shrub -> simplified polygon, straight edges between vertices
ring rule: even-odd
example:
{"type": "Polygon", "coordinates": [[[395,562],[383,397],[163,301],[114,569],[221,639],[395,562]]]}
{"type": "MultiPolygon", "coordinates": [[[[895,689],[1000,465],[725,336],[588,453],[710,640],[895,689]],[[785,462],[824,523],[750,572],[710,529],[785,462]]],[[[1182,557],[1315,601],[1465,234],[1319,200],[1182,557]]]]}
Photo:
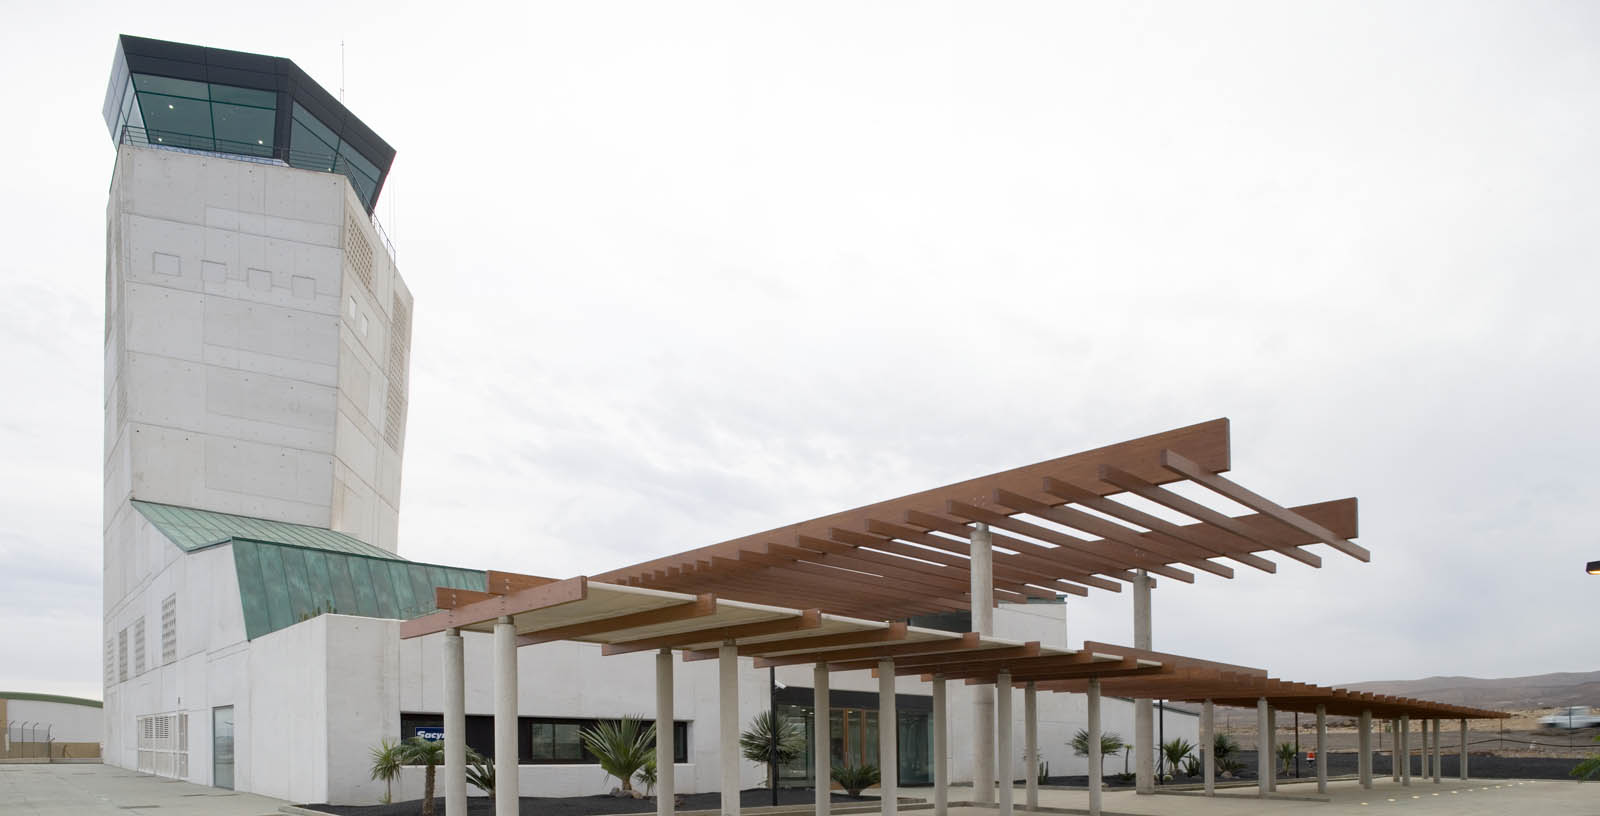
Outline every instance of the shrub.
{"type": "MultiPolygon", "coordinates": [[[[778,764],[786,763],[800,756],[806,749],[806,738],[801,728],[789,719],[776,716],[772,710],[757,715],[740,737],[741,754],[745,759],[767,767],[770,778],[772,753],[775,749],[778,764]]],[[[768,783],[772,786],[773,780],[769,778],[768,783]]]]}
{"type": "Polygon", "coordinates": [[[614,721],[601,721],[593,727],[580,730],[579,735],[585,747],[596,759],[601,768],[609,775],[618,779],[623,791],[632,792],[631,779],[653,755],[656,730],[654,725],[645,726],[641,717],[630,715],[614,721]]]}
{"type": "MultiPolygon", "coordinates": [[[[1100,736],[1100,745],[1102,768],[1103,775],[1103,764],[1107,756],[1114,754],[1126,747],[1119,734],[1112,732],[1103,732],[1100,736]]],[[[1075,755],[1088,757],[1089,752],[1089,734],[1087,729],[1079,729],[1069,743],[1075,755]]]]}
{"type": "Polygon", "coordinates": [[[645,764],[636,774],[634,778],[643,786],[647,795],[652,793],[657,783],[657,760],[653,753],[645,764]]]}
{"type": "MultiPolygon", "coordinates": [[[[1582,761],[1569,774],[1584,781],[1600,778],[1600,753],[1589,757],[1582,761]]],[[[1594,738],[1594,742],[1600,742],[1600,734],[1594,738]]]]}
{"type": "Polygon", "coordinates": [[[1191,755],[1195,746],[1181,737],[1162,744],[1161,749],[1169,772],[1175,772],[1182,762],[1191,755]]]}
{"type": "Polygon", "coordinates": [[[1182,762],[1182,773],[1188,777],[1199,777],[1203,775],[1203,770],[1202,763],[1199,757],[1191,755],[1184,758],[1182,762]]]}
{"type": "Polygon", "coordinates": [[[1297,755],[1296,749],[1293,743],[1283,743],[1278,745],[1276,754],[1279,762],[1279,775],[1287,775],[1292,768],[1297,755]]]}
{"type": "Polygon", "coordinates": [[[469,747],[466,752],[466,763],[465,774],[467,782],[491,797],[494,795],[495,781],[495,770],[493,761],[469,747]]]}
{"type": "Polygon", "coordinates": [[[832,780],[837,783],[852,797],[859,797],[862,791],[867,788],[880,782],[880,771],[875,765],[867,764],[859,765],[834,765],[831,774],[832,780]]]}

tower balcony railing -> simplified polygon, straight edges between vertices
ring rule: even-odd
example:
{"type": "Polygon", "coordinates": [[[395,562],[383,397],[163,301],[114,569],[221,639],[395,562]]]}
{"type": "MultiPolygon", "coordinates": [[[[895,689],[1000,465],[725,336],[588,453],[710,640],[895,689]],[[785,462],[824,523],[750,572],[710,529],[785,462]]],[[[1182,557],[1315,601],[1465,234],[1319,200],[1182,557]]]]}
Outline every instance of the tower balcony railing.
{"type": "MultiPolygon", "coordinates": [[[[351,172],[347,170],[347,163],[336,154],[331,155],[325,151],[297,151],[281,145],[267,146],[261,142],[251,143],[167,130],[150,129],[124,124],[119,134],[118,143],[148,147],[192,154],[214,156],[250,162],[340,174],[350,179],[351,172]]],[[[375,213],[367,213],[370,223],[392,259],[397,257],[396,248],[375,213]]]]}

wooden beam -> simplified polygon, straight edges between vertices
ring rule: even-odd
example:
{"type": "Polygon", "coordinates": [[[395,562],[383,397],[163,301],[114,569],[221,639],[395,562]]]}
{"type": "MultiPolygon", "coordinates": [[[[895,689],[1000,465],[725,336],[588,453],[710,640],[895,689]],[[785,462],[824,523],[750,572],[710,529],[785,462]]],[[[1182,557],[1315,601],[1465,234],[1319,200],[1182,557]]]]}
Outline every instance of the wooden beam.
{"type": "MultiPolygon", "coordinates": [[[[1136,577],[1132,571],[1116,568],[1106,568],[1106,560],[1087,558],[1074,551],[1048,547],[999,533],[990,533],[993,546],[1008,549],[1042,565],[1046,570],[1070,572],[1078,576],[1070,579],[1111,591],[1120,592],[1120,586],[1090,574],[1097,572],[1132,584],[1136,577]]],[[[919,511],[907,511],[905,518],[907,523],[956,535],[970,535],[971,530],[965,522],[919,511]]],[[[996,560],[1001,560],[1002,553],[995,553],[996,560]]]]}
{"type": "Polygon", "coordinates": [[[855,648],[844,648],[806,651],[769,657],[759,657],[755,659],[755,668],[764,668],[808,664],[820,662],[832,663],[858,660],[951,652],[975,649],[981,640],[977,632],[969,632],[956,639],[895,643],[855,648]]]}
{"type": "Polygon", "coordinates": [[[486,587],[488,592],[499,595],[506,595],[524,589],[528,589],[554,583],[559,579],[508,572],[489,570],[486,575],[486,587]]]}
{"type": "Polygon", "coordinates": [[[533,631],[519,639],[519,645],[532,645],[554,641],[578,639],[611,632],[620,632],[644,626],[650,626],[696,619],[712,615],[717,611],[716,595],[707,593],[699,595],[692,601],[656,609],[597,620],[533,631]]]}
{"type": "Polygon", "coordinates": [[[499,596],[495,593],[491,593],[447,587],[434,587],[434,604],[436,609],[455,609],[468,604],[499,596]]]}
{"type": "MultiPolygon", "coordinates": [[[[1176,524],[1099,495],[1078,485],[1047,476],[1042,487],[1049,494],[1148,529],[1155,535],[1164,535],[1220,557],[1226,557],[1268,573],[1276,573],[1277,564],[1241,548],[1222,548],[1207,543],[1201,536],[1193,535],[1189,527],[1176,524]]],[[[1251,543],[1246,539],[1238,539],[1244,545],[1251,543]]]]}
{"type": "Polygon", "coordinates": [[[1321,557],[1284,542],[1277,537],[1247,526],[1238,520],[1112,466],[1101,466],[1100,479],[1168,508],[1221,528],[1232,534],[1252,541],[1314,567],[1321,567],[1321,557]]]}
{"type": "Polygon", "coordinates": [[[1167,566],[1157,558],[1142,556],[1129,547],[1102,539],[1097,541],[1088,541],[1008,516],[1002,513],[963,502],[953,500],[946,503],[946,512],[951,515],[999,528],[1054,544],[1058,547],[1078,552],[1114,569],[1126,566],[1142,568],[1154,573],[1189,583],[1194,581],[1193,573],[1167,566]]]}
{"type": "Polygon", "coordinates": [[[667,648],[679,648],[701,643],[737,641],[741,639],[819,628],[822,620],[820,609],[802,610],[798,616],[758,622],[725,626],[609,644],[602,645],[602,654],[608,656],[643,651],[651,651],[667,648]]]}
{"type": "MultiPolygon", "coordinates": [[[[883,628],[804,637],[764,641],[739,645],[740,656],[757,656],[769,653],[816,650],[836,647],[904,640],[910,627],[904,622],[895,620],[883,628]]],[[[713,650],[701,652],[685,652],[685,660],[711,659],[717,656],[713,650]]]]}
{"type": "Polygon", "coordinates": [[[1054,506],[1011,491],[995,490],[994,503],[1023,512],[1093,535],[1128,546],[1140,557],[1159,561],[1176,561],[1225,578],[1233,578],[1232,568],[1208,561],[1205,553],[1196,555],[1192,547],[1185,545],[1174,547],[1153,539],[1143,537],[1139,531],[1063,506],[1054,506]]]}
{"type": "Polygon", "coordinates": [[[583,600],[587,597],[587,579],[585,575],[523,589],[504,595],[497,595],[466,604],[458,608],[449,609],[401,622],[401,639],[410,639],[446,630],[479,624],[505,616],[514,616],[528,612],[583,600]]]}
{"type": "Polygon", "coordinates": [[[1238,503],[1300,531],[1344,553],[1364,562],[1370,562],[1370,551],[1256,493],[1220,475],[1209,471],[1175,451],[1163,450],[1161,456],[1162,466],[1238,503]]]}
{"type": "MultiPolygon", "coordinates": [[[[935,548],[953,554],[952,557],[970,562],[970,546],[968,542],[920,530],[910,526],[891,523],[868,518],[866,524],[869,533],[935,548]]],[[[1040,573],[1022,566],[1022,561],[1014,556],[1004,553],[995,553],[993,561],[996,575],[1053,590],[1086,597],[1089,592],[1086,587],[1060,579],[1048,577],[1048,573],[1040,573]]],[[[1043,561],[1043,566],[1055,569],[1055,565],[1043,561]]],[[[1110,587],[1117,588],[1116,584],[1107,582],[1110,587]]]]}

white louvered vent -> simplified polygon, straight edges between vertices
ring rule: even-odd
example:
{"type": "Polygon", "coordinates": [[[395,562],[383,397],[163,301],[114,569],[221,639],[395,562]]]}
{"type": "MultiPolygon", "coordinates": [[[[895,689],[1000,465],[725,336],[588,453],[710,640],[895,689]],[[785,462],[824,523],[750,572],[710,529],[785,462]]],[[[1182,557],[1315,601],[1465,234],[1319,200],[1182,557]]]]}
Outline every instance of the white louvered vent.
{"type": "Polygon", "coordinates": [[[345,256],[351,270],[362,283],[369,292],[374,290],[373,267],[373,252],[371,242],[367,239],[361,220],[353,213],[347,213],[347,221],[345,227],[345,256]]]}
{"type": "Polygon", "coordinates": [[[115,656],[115,642],[113,638],[107,638],[105,645],[104,665],[105,685],[108,687],[117,683],[115,656]]]}
{"type": "Polygon", "coordinates": [[[146,670],[146,644],[145,619],[141,617],[135,621],[134,628],[134,676],[141,674],[146,670]]]}
{"type": "Polygon", "coordinates": [[[394,295],[390,329],[388,367],[388,397],[384,433],[385,439],[395,451],[402,451],[407,408],[408,390],[407,378],[411,327],[411,303],[398,292],[394,295]]]}
{"type": "Polygon", "coordinates": [[[138,722],[137,770],[165,777],[188,778],[188,718],[187,713],[140,716],[138,722]]]}
{"type": "Polygon", "coordinates": [[[164,599],[162,606],[162,654],[161,661],[163,665],[174,662],[177,655],[176,598],[175,594],[164,599]]]}
{"type": "Polygon", "coordinates": [[[123,628],[118,635],[118,676],[119,682],[126,682],[128,679],[128,636],[127,629],[123,628]]]}

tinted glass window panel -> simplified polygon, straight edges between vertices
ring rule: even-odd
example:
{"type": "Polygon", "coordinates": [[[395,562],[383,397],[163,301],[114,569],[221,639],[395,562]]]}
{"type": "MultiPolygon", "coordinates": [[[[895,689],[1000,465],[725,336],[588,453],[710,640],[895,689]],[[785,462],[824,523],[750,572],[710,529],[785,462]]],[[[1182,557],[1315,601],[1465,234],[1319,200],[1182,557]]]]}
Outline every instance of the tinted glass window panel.
{"type": "Polygon", "coordinates": [[[553,725],[554,731],[554,760],[559,761],[581,761],[584,754],[579,734],[580,725],[576,723],[557,723],[553,725]]]}
{"type": "Polygon", "coordinates": [[[210,99],[206,83],[142,74],[134,74],[133,79],[137,89],[140,93],[149,92],[200,100],[210,99]]]}
{"type": "Polygon", "coordinates": [[[534,722],[532,726],[532,760],[536,762],[550,762],[555,759],[554,740],[554,725],[550,723],[534,722]]]}
{"type": "Polygon", "coordinates": [[[212,113],[216,139],[220,150],[255,155],[270,156],[272,152],[275,117],[274,111],[236,105],[213,103],[212,113]]]}
{"type": "Polygon", "coordinates": [[[311,131],[326,145],[337,147],[340,140],[335,132],[296,102],[293,109],[293,121],[311,131]]]}
{"type": "Polygon", "coordinates": [[[276,92],[263,90],[216,84],[210,84],[210,99],[214,102],[219,102],[263,108],[275,109],[277,96],[276,92]]]}
{"type": "Polygon", "coordinates": [[[138,98],[151,141],[173,146],[209,149],[214,149],[211,124],[210,106],[208,102],[179,97],[139,92],[138,98]]]}
{"type": "Polygon", "coordinates": [[[334,147],[323,141],[311,130],[304,126],[299,120],[294,120],[291,129],[291,141],[288,161],[291,166],[322,171],[331,171],[334,166],[336,155],[334,147]]]}

